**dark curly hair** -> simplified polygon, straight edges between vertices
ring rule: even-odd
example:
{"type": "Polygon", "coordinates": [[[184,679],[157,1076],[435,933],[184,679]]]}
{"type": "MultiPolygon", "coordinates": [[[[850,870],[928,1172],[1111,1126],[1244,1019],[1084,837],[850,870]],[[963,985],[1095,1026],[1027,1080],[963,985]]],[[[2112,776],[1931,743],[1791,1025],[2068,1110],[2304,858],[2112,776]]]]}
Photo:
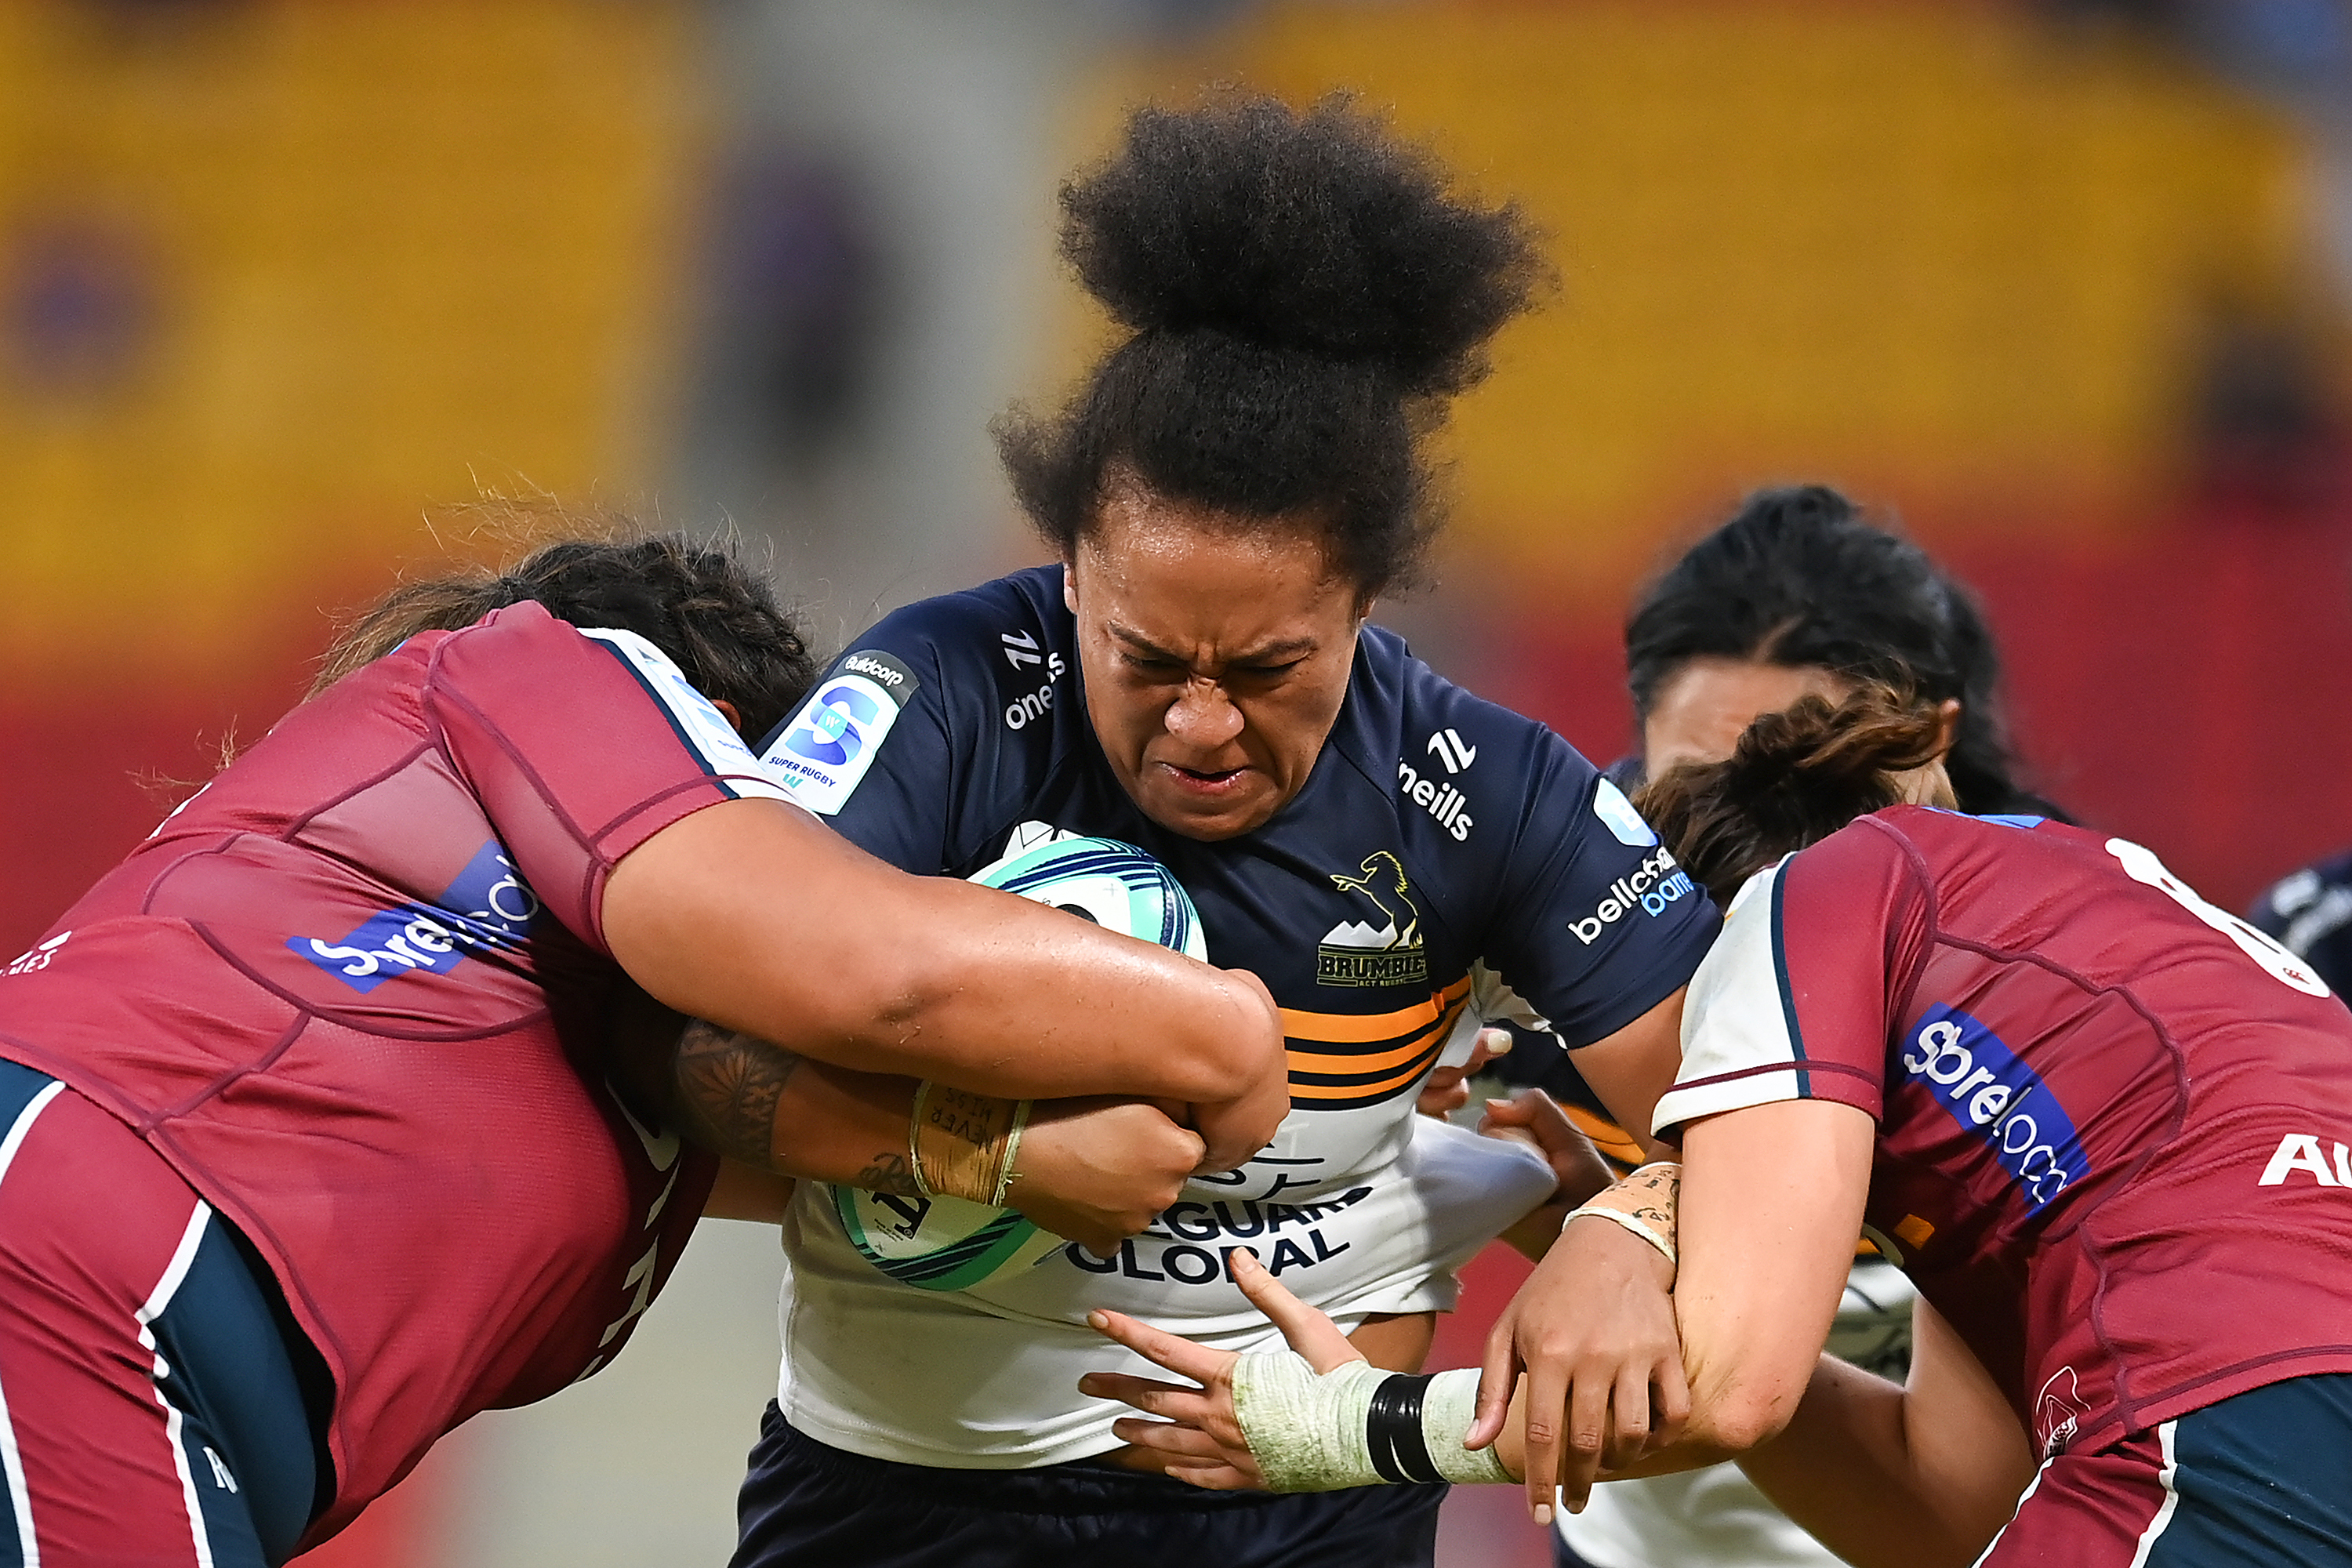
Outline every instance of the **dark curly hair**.
{"type": "MultiPolygon", "coordinates": [[[[559,517],[556,525],[587,529],[605,537],[572,537],[544,543],[500,572],[483,565],[401,584],[347,625],[323,658],[311,695],[424,630],[463,628],[499,608],[530,600],[575,626],[632,630],[658,647],[704,696],[736,707],[746,736],[757,739],[781,723],[815,679],[816,667],[799,626],[778,604],[772,584],[727,542],[697,540],[677,532],[645,533],[625,519],[559,517]]],[[[511,532],[518,521],[543,533],[550,518],[513,512],[494,521],[511,532]]]]}
{"type": "Polygon", "coordinates": [[[1780,858],[1832,835],[1859,816],[1902,803],[1906,794],[1896,775],[1936,760],[1942,732],[1936,709],[1899,688],[1870,681],[1838,703],[1809,695],[1785,710],[1760,715],[1744,731],[1730,757],[1718,763],[1682,764],[1643,785],[1633,799],[1684,869],[1726,906],[1748,879],[1780,858]]]}
{"type": "Polygon", "coordinates": [[[1486,340],[1527,304],[1545,272],[1533,229],[1515,206],[1483,207],[1453,195],[1438,163],[1335,96],[1301,113],[1270,98],[1223,99],[1183,112],[1145,108],[1130,118],[1121,149],[1062,188],[1062,251],[1086,287],[1132,334],[1098,363],[1063,412],[1048,420],[1014,409],[994,429],[1016,495],[1041,535],[1067,559],[1113,483],[1130,479],[1156,495],[1202,507],[1244,528],[1308,514],[1326,531],[1334,565],[1367,597],[1412,580],[1439,521],[1419,440],[1443,418],[1444,400],[1483,376],[1486,340]]]}
{"type": "Polygon", "coordinates": [[[1962,809],[1975,813],[2024,812],[2064,816],[2019,784],[1999,701],[2000,663],[1992,637],[1971,596],[1914,543],[1867,521],[1853,502],[1833,489],[1812,485],[1759,490],[1748,497],[1736,515],[1696,543],[1643,595],[1629,620],[1625,637],[1629,683],[1637,717],[1646,719],[1665,684],[1693,658],[1714,657],[1829,669],[1851,679],[1901,687],[1932,705],[1957,699],[1961,711],[1946,765],[1962,809]]]}

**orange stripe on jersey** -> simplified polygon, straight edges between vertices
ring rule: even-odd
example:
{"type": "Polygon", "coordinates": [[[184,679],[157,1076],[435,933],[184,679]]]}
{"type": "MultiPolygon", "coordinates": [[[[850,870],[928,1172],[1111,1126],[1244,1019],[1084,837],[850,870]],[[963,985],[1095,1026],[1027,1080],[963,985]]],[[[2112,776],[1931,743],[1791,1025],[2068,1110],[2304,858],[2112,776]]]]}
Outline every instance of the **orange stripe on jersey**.
{"type": "Polygon", "coordinates": [[[1373,1082],[1340,1084],[1303,1083],[1294,1077],[1290,1090],[1293,1101],[1328,1107],[1336,1102],[1349,1106],[1370,1105],[1391,1097],[1412,1086],[1440,1053],[1440,1045],[1434,1043],[1396,1072],[1373,1082]]]}
{"type": "Polygon", "coordinates": [[[1330,1109],[1373,1105],[1410,1089],[1438,1057],[1466,1005],[1469,984],[1466,977],[1418,1006],[1374,1016],[1331,1016],[1284,1010],[1292,1042],[1288,1059],[1293,1102],[1330,1109]],[[1321,1036],[1304,1034],[1291,1020],[1309,1020],[1322,1030],[1321,1036]],[[1298,1049],[1301,1040],[1310,1045],[1341,1045],[1339,1050],[1298,1049]],[[1399,1021],[1413,1033],[1394,1045],[1399,1021]],[[1346,1045],[1359,1042],[1369,1048],[1345,1049],[1346,1045]]]}
{"type": "Polygon", "coordinates": [[[1450,1032],[1458,1012],[1450,1008],[1436,1026],[1391,1049],[1373,1054],[1340,1054],[1309,1051],[1292,1047],[1287,1053],[1291,1070],[1322,1073],[1362,1073],[1399,1066],[1424,1052],[1433,1040],[1450,1032]]]}
{"type": "Polygon", "coordinates": [[[1591,1140],[1601,1152],[1612,1159],[1630,1166],[1638,1166],[1644,1162],[1644,1153],[1639,1143],[1618,1124],[1580,1106],[1568,1104],[1561,1107],[1570,1123],[1591,1140]]]}
{"type": "Polygon", "coordinates": [[[1290,1008],[1280,1009],[1286,1035],[1293,1038],[1339,1044],[1388,1041],[1433,1026],[1445,1009],[1467,996],[1471,982],[1466,975],[1423,1002],[1389,1013],[1371,1015],[1333,1015],[1290,1008]]]}

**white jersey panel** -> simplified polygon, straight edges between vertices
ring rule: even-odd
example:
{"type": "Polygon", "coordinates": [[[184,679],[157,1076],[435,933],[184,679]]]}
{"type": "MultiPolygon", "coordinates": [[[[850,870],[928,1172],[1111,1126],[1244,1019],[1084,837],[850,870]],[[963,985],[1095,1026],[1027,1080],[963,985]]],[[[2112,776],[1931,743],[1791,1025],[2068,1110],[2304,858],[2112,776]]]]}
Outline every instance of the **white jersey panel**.
{"type": "Polygon", "coordinates": [[[1087,1312],[1107,1307],[1220,1349],[1248,1351],[1279,1343],[1279,1336],[1227,1278],[1223,1255],[1247,1246],[1297,1293],[1349,1327],[1370,1314],[1450,1309],[1457,1289],[1451,1271],[1554,1190],[1552,1173],[1529,1148],[1377,1107],[1360,1113],[1294,1112],[1275,1147],[1304,1163],[1249,1166],[1243,1184],[1193,1183],[1152,1227],[1107,1261],[1064,1245],[1031,1267],[955,1292],[918,1289],[884,1277],[849,1242],[828,1188],[803,1182],[787,1218],[781,1408],[793,1426],[825,1444],[878,1458],[950,1468],[1013,1469],[1079,1458],[1120,1446],[1109,1427],[1127,1407],[1079,1395],[1076,1382],[1087,1371],[1154,1370],[1084,1326],[1087,1312]]]}
{"type": "Polygon", "coordinates": [[[1659,1099],[1651,1130],[1657,1134],[1705,1116],[1754,1105],[1799,1098],[1801,1092],[1795,1074],[1771,1070],[1800,1059],[1801,1051],[1783,1006],[1780,969],[1773,928],[1774,892],[1778,866],[1754,876],[1741,889],[1725,915],[1722,931],[1692,978],[1681,1026],[1682,1061],[1674,1088],[1659,1099]]]}

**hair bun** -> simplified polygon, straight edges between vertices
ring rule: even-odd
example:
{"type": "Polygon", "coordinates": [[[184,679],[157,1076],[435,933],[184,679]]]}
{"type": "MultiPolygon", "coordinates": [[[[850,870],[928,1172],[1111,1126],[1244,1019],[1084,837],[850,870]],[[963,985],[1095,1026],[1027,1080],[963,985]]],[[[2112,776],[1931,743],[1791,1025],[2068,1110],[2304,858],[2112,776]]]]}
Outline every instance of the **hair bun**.
{"type": "Polygon", "coordinates": [[[1336,95],[1300,113],[1271,97],[1223,100],[1184,111],[1146,108],[1130,117],[1122,148],[1063,187],[1063,250],[1089,292],[1136,331],[1212,330],[1258,344],[1384,365],[1409,394],[1457,392],[1485,373],[1482,347],[1503,322],[1525,307],[1546,270],[1531,226],[1513,205],[1486,209],[1449,195],[1444,173],[1427,153],[1400,142],[1336,95]]]}

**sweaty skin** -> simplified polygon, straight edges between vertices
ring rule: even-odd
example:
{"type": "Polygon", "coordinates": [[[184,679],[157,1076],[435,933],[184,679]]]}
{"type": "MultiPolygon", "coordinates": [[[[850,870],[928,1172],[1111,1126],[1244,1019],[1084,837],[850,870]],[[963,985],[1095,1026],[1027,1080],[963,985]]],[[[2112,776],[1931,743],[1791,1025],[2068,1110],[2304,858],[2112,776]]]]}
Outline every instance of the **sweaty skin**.
{"type": "Polygon", "coordinates": [[[1206,842],[1228,838],[1262,826],[1304,788],[1345,700],[1360,627],[1370,605],[1333,570],[1318,531],[1311,524],[1245,533],[1214,512],[1158,497],[1132,482],[1115,483],[1066,567],[1066,601],[1075,616],[1089,719],[1112,772],[1141,811],[1170,830],[1206,842]]]}

